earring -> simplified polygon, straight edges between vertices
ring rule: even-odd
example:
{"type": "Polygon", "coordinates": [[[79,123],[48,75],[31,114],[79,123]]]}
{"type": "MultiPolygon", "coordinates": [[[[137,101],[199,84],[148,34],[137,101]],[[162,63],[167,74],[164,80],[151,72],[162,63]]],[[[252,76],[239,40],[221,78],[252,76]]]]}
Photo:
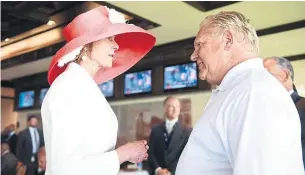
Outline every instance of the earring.
{"type": "Polygon", "coordinates": [[[82,59],[82,60],[86,60],[87,58],[87,56],[83,56],[82,59]]]}

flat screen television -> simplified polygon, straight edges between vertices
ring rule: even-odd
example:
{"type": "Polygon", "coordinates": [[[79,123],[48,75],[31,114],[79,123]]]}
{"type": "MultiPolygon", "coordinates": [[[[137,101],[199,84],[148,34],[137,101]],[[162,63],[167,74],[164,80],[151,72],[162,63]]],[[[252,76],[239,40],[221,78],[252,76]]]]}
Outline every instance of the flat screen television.
{"type": "Polygon", "coordinates": [[[47,92],[49,88],[43,88],[40,90],[40,94],[39,99],[40,105],[42,105],[42,103],[47,92]]]}
{"type": "Polygon", "coordinates": [[[147,93],[151,92],[152,90],[152,74],[151,76],[152,71],[150,70],[144,70],[146,71],[141,71],[130,73],[125,74],[124,81],[124,95],[140,94],[147,93]]]}
{"type": "Polygon", "coordinates": [[[101,84],[98,85],[101,91],[105,97],[113,97],[114,95],[114,80],[112,80],[114,79],[110,80],[101,84]]]}
{"type": "Polygon", "coordinates": [[[35,98],[35,92],[34,90],[30,90],[28,91],[24,91],[19,93],[19,97],[18,106],[19,109],[26,108],[30,108],[34,106],[35,98]]]}
{"type": "Polygon", "coordinates": [[[180,64],[168,66],[164,67],[164,90],[181,89],[185,88],[189,88],[196,87],[198,82],[197,73],[197,67],[196,63],[192,62],[193,63],[180,64]]]}

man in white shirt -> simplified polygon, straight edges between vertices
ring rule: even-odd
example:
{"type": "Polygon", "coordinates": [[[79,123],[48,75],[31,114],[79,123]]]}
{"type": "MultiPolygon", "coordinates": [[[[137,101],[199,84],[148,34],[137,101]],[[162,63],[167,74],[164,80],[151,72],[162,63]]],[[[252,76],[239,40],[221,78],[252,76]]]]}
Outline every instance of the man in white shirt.
{"type": "Polygon", "coordinates": [[[152,128],[149,140],[149,155],[148,160],[151,170],[151,174],[160,175],[174,175],[176,168],[180,155],[186,144],[191,132],[191,128],[188,127],[179,122],[180,108],[180,102],[177,98],[173,97],[167,97],[164,101],[164,108],[165,122],[157,125],[152,128]]]}
{"type": "Polygon", "coordinates": [[[195,49],[190,59],[196,62],[199,68],[199,78],[213,85],[218,85],[217,89],[213,93],[203,114],[197,123],[180,158],[177,166],[176,175],[292,175],[304,175],[302,158],[300,122],[297,111],[289,95],[281,84],[264,68],[262,59],[258,58],[259,52],[259,41],[255,30],[249,23],[245,16],[237,12],[222,12],[209,16],[202,22],[194,43],[195,49]]]}

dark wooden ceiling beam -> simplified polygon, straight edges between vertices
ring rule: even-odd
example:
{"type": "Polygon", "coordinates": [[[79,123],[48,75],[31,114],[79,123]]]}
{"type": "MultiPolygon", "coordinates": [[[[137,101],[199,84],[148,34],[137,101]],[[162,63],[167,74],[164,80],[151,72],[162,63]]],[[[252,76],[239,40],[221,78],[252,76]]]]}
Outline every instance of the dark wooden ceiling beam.
{"type": "Polygon", "coordinates": [[[4,4],[0,7],[4,10],[7,10],[9,14],[10,15],[20,19],[25,19],[35,21],[44,22],[42,23],[47,23],[49,19],[49,16],[46,14],[41,12],[35,11],[25,11],[18,9],[10,7],[4,4]]]}

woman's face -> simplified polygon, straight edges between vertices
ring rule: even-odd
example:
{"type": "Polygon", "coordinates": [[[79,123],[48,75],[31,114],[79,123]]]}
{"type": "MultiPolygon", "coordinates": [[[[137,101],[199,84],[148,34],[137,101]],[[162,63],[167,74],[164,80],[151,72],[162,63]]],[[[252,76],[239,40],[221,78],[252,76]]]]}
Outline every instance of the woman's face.
{"type": "Polygon", "coordinates": [[[115,51],[119,49],[119,47],[115,40],[115,36],[114,36],[103,39],[102,39],[93,43],[91,55],[91,59],[92,59],[98,62],[100,67],[112,67],[112,63],[115,55],[115,51]]]}

